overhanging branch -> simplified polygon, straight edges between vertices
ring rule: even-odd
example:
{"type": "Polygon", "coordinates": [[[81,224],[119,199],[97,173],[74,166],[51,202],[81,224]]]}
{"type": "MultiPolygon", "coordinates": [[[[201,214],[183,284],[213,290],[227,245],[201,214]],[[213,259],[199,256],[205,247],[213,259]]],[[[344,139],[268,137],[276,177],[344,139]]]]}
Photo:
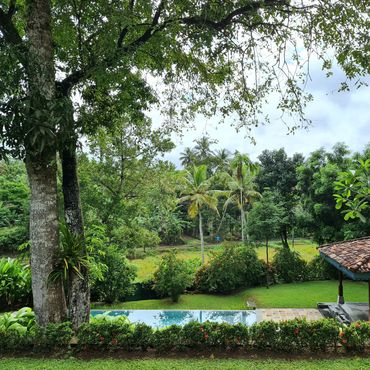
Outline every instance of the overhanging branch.
{"type": "MultiPolygon", "coordinates": [[[[208,28],[218,31],[222,31],[233,23],[238,23],[241,16],[254,15],[259,9],[274,8],[278,7],[286,11],[290,9],[289,0],[265,0],[255,1],[231,11],[220,20],[215,20],[199,15],[184,17],[170,18],[163,20],[160,24],[159,20],[166,5],[166,0],[162,0],[158,6],[151,22],[138,24],[131,26],[132,27],[143,27],[143,25],[148,25],[145,31],[137,38],[126,45],[122,45],[130,27],[126,26],[121,31],[117,41],[117,51],[111,59],[100,62],[99,65],[113,66],[116,60],[125,54],[134,53],[139,47],[148,42],[159,32],[174,24],[181,24],[185,26],[195,26],[201,28],[208,28]]],[[[70,89],[81,81],[89,76],[92,71],[98,65],[92,65],[83,70],[77,70],[67,77],[61,82],[58,83],[58,87],[65,93],[69,93],[70,89]]],[[[134,4],[134,0],[130,1],[130,8],[132,11],[134,4]]],[[[261,22],[251,23],[259,26],[261,22]]],[[[298,7],[293,9],[297,11],[298,7]]]]}
{"type": "Polygon", "coordinates": [[[16,9],[15,6],[15,1],[11,1],[9,7],[8,11],[6,14],[2,8],[0,8],[0,30],[3,35],[5,42],[10,45],[14,47],[14,51],[21,64],[27,69],[27,63],[26,50],[23,43],[22,39],[12,21],[12,17],[14,14],[16,9]]]}

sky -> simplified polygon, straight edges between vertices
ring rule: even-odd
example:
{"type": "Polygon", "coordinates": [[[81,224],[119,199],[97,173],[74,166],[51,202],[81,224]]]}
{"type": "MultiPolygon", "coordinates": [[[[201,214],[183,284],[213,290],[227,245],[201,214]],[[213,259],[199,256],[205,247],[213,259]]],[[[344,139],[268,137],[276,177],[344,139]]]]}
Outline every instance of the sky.
{"type": "MultiPolygon", "coordinates": [[[[358,89],[354,88],[345,92],[338,92],[340,82],[345,80],[344,76],[339,69],[335,69],[333,77],[327,78],[318,63],[314,63],[311,67],[311,79],[306,88],[313,96],[314,100],[307,106],[305,111],[306,117],[312,121],[312,125],[307,129],[300,129],[293,134],[289,134],[288,130],[280,118],[280,113],[271,108],[270,112],[271,122],[253,129],[251,133],[255,140],[255,145],[247,136],[247,130],[237,132],[230,124],[231,120],[227,120],[221,125],[217,117],[207,118],[198,115],[194,122],[194,129],[185,130],[181,137],[173,134],[172,138],[177,147],[171,152],[166,154],[164,158],[180,166],[179,157],[184,148],[194,146],[194,140],[206,135],[211,139],[215,139],[219,142],[212,146],[213,150],[225,148],[231,152],[238,151],[249,154],[252,159],[256,160],[259,154],[265,149],[278,149],[283,147],[289,155],[299,152],[306,156],[313,151],[321,147],[330,150],[336,142],[344,142],[352,151],[361,151],[370,140],[370,87],[364,86],[358,89]]],[[[158,112],[152,112],[151,116],[154,123],[158,125],[164,120],[158,112]]],[[[370,86],[370,75],[365,80],[370,86]]]]}

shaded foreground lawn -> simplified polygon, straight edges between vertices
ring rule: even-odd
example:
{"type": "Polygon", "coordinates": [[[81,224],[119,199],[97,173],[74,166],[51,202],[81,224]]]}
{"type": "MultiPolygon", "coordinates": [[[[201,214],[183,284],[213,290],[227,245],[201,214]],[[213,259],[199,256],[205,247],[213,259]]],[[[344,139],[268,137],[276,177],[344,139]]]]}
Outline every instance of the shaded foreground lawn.
{"type": "MultiPolygon", "coordinates": [[[[282,284],[273,286],[268,289],[264,287],[253,288],[231,295],[220,295],[192,294],[182,295],[178,303],[173,303],[169,299],[151,300],[147,300],[128,302],[111,305],[95,306],[100,308],[117,309],[208,309],[245,309],[247,300],[256,303],[257,308],[316,308],[317,302],[335,302],[337,298],[337,281],[315,281],[302,283],[282,284]]],[[[367,283],[346,281],[344,283],[344,296],[347,301],[358,302],[367,302],[367,283]]]]}
{"type": "Polygon", "coordinates": [[[370,367],[370,359],[354,358],[323,360],[288,360],[290,361],[272,359],[264,360],[222,359],[155,359],[133,360],[115,360],[111,359],[84,361],[80,360],[26,359],[20,359],[10,359],[0,360],[0,368],[3,370],[55,370],[78,369],[100,370],[123,369],[133,370],[150,369],[166,370],[175,369],[190,369],[194,370],[219,369],[281,369],[283,370],[290,369],[365,369],[370,367]]]}

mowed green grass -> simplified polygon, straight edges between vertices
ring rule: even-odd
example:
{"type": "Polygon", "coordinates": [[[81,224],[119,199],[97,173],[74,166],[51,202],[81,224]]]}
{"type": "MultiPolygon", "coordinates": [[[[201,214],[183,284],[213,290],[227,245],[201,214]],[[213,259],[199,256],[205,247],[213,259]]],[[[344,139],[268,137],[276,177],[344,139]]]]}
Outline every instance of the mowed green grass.
{"type": "MultiPolygon", "coordinates": [[[[338,285],[337,281],[315,281],[309,282],[287,284],[283,284],[272,286],[268,289],[261,287],[253,288],[246,291],[246,296],[255,302],[257,307],[266,308],[316,308],[317,302],[336,302],[338,291],[338,285]]],[[[362,282],[344,281],[344,296],[347,301],[356,302],[367,302],[368,296],[368,290],[367,283],[362,282]]]]}
{"type": "MultiPolygon", "coordinates": [[[[316,308],[317,302],[335,302],[337,298],[337,281],[315,281],[310,282],[283,284],[272,286],[268,289],[264,287],[251,288],[234,294],[228,295],[192,294],[182,295],[177,303],[173,303],[170,299],[147,300],[119,303],[112,305],[103,305],[95,306],[95,308],[118,309],[202,309],[206,310],[227,309],[235,310],[247,308],[247,301],[256,303],[257,308],[316,308]]],[[[344,281],[344,293],[346,301],[359,302],[367,302],[368,292],[367,287],[367,283],[360,282],[344,281]]]]}
{"type": "MultiPolygon", "coordinates": [[[[200,247],[196,246],[198,240],[194,239],[190,242],[188,242],[186,246],[170,247],[162,247],[158,248],[159,252],[158,255],[146,257],[142,259],[134,259],[130,261],[137,267],[137,281],[142,281],[151,277],[156,269],[161,258],[167,252],[172,249],[176,249],[177,251],[178,258],[185,260],[196,260],[201,261],[200,247]]],[[[318,246],[309,240],[299,239],[295,242],[295,246],[290,249],[298,251],[304,260],[309,261],[318,253],[316,247],[318,246]]],[[[223,245],[207,245],[205,248],[205,257],[206,263],[209,259],[212,251],[223,249],[223,245]]],[[[269,248],[269,260],[271,261],[277,250],[277,248],[281,248],[281,243],[273,242],[269,248]]],[[[265,247],[259,247],[257,250],[258,257],[261,259],[266,260],[266,251],[265,247]]],[[[225,245],[239,244],[234,242],[226,242],[225,245]]]]}
{"type": "Polygon", "coordinates": [[[296,369],[306,370],[309,369],[339,369],[363,369],[370,368],[370,359],[366,358],[351,358],[316,360],[293,360],[271,359],[261,360],[239,359],[150,359],[128,360],[109,359],[84,361],[83,360],[67,359],[62,360],[52,359],[41,359],[17,358],[15,359],[4,359],[0,360],[0,369],[5,370],[67,370],[71,369],[90,370],[113,370],[117,369],[138,370],[175,370],[179,369],[205,370],[212,369],[216,370],[233,369],[287,370],[296,369]]]}

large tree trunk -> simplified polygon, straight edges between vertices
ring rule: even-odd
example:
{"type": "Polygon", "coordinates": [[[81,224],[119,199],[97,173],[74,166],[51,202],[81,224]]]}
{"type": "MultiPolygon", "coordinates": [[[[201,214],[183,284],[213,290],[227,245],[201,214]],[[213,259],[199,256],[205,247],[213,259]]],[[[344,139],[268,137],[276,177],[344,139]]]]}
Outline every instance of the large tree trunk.
{"type": "MultiPolygon", "coordinates": [[[[64,210],[65,220],[70,231],[75,234],[80,236],[81,240],[84,244],[84,230],[79,187],[77,173],[76,140],[72,140],[69,144],[68,142],[61,151],[62,166],[63,178],[62,183],[64,203],[64,210]]],[[[77,328],[83,323],[89,321],[90,311],[90,293],[88,277],[88,272],[86,268],[82,266],[81,272],[83,279],[73,271],[70,272],[68,290],[68,316],[72,323],[73,328],[77,328]]],[[[86,254],[86,250],[82,251],[86,254]]]]}
{"type": "Polygon", "coordinates": [[[202,216],[200,210],[199,212],[199,231],[201,243],[201,253],[202,263],[203,265],[205,261],[204,252],[204,240],[203,231],[202,216]]]}
{"type": "Polygon", "coordinates": [[[66,306],[62,281],[52,281],[48,278],[56,265],[59,246],[59,236],[57,198],[56,163],[56,148],[55,143],[50,136],[45,135],[45,129],[55,132],[53,104],[55,97],[55,80],[51,26],[51,6],[49,0],[26,0],[27,15],[28,63],[27,73],[30,102],[30,109],[26,122],[29,126],[29,131],[25,139],[26,155],[26,164],[31,190],[30,223],[31,263],[33,300],[37,323],[42,326],[52,322],[60,322],[66,317],[66,306]]]}
{"type": "Polygon", "coordinates": [[[42,326],[52,322],[62,322],[66,317],[66,305],[62,281],[60,280],[53,282],[49,279],[49,275],[55,269],[57,253],[59,248],[59,237],[58,218],[57,197],[56,162],[55,157],[53,162],[33,159],[27,157],[26,164],[31,191],[30,222],[31,260],[33,302],[37,323],[42,326]]]}

